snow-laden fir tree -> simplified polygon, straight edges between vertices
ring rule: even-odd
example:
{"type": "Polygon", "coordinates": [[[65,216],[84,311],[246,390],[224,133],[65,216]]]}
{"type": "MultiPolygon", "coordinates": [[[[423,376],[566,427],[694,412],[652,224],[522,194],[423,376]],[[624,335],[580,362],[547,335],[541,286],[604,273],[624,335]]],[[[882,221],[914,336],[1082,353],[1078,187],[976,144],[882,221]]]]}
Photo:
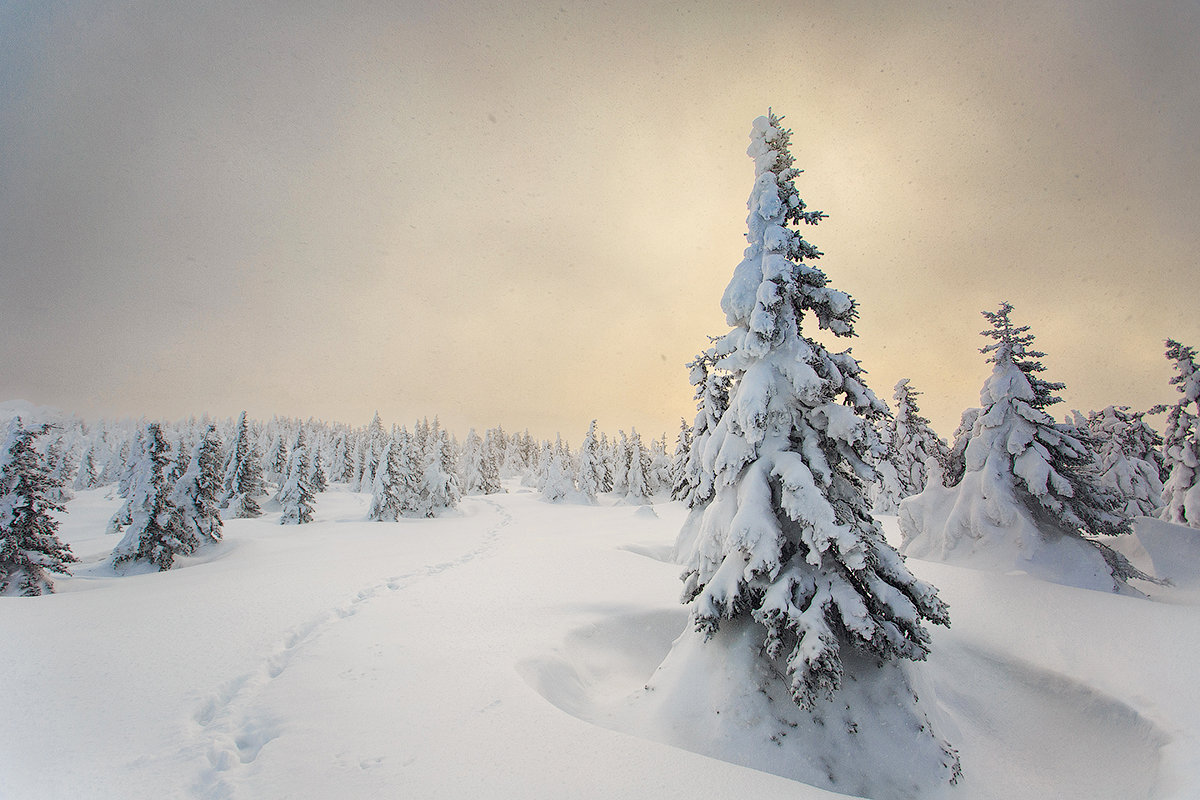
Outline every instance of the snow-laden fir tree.
{"type": "Polygon", "coordinates": [[[262,511],[256,499],[266,493],[259,455],[253,441],[245,410],[238,420],[230,453],[223,476],[222,497],[222,508],[228,509],[226,516],[232,518],[261,516],[262,511]]]}
{"type": "Polygon", "coordinates": [[[93,488],[98,485],[99,478],[96,467],[95,458],[95,445],[89,441],[82,452],[73,485],[76,490],[85,490],[93,488]]]}
{"type": "Polygon", "coordinates": [[[1169,380],[1183,396],[1169,409],[1163,443],[1164,465],[1167,475],[1162,494],[1163,506],[1158,516],[1165,521],[1200,528],[1200,441],[1197,436],[1200,425],[1200,372],[1195,364],[1196,350],[1168,338],[1166,355],[1174,364],[1177,374],[1169,380]]]}
{"type": "Polygon", "coordinates": [[[646,504],[653,493],[651,485],[651,459],[637,430],[633,428],[628,439],[625,458],[627,466],[625,479],[623,483],[626,502],[634,504],[646,504]]]}
{"type": "Polygon", "coordinates": [[[1064,384],[1041,379],[1043,353],[1035,350],[1029,326],[1015,326],[1009,317],[1013,306],[1003,302],[996,312],[982,312],[992,327],[981,333],[994,341],[980,350],[994,367],[981,392],[980,408],[964,451],[964,476],[952,489],[931,485],[924,492],[902,502],[899,517],[905,552],[924,559],[958,561],[990,569],[1023,569],[1038,577],[1084,588],[1120,590],[1130,578],[1148,578],[1114,550],[1089,536],[1112,536],[1130,532],[1129,519],[1121,511],[1117,497],[1098,482],[1088,436],[1071,425],[1056,422],[1044,409],[1061,401],[1055,394],[1064,384]]]}
{"type": "Polygon", "coordinates": [[[311,466],[309,474],[309,483],[314,493],[321,493],[327,490],[328,486],[328,480],[320,448],[313,447],[312,451],[311,466]]]}
{"type": "Polygon", "coordinates": [[[160,424],[151,422],[146,425],[142,437],[143,447],[139,458],[134,464],[126,508],[119,512],[123,522],[127,521],[124,537],[113,550],[112,561],[115,567],[131,561],[147,561],[162,570],[170,569],[177,555],[193,552],[197,544],[186,531],[174,524],[177,520],[175,504],[170,500],[174,487],[169,480],[169,472],[172,464],[169,447],[164,438],[160,424]]]}
{"type": "Polygon", "coordinates": [[[35,440],[52,429],[48,424],[26,429],[18,416],[9,421],[3,445],[0,449],[0,595],[16,593],[27,596],[34,596],[53,591],[53,584],[46,572],[69,575],[68,565],[77,561],[70,548],[58,539],[58,522],[52,514],[65,508],[56,498],[57,480],[47,460],[36,448],[35,440]]]}
{"type": "Polygon", "coordinates": [[[902,378],[894,387],[895,412],[885,427],[884,436],[888,452],[877,468],[882,477],[874,506],[876,513],[895,514],[899,503],[904,498],[923,491],[927,478],[925,463],[932,458],[943,464],[949,457],[949,449],[930,427],[930,421],[921,415],[915,399],[921,393],[910,387],[910,379],[902,378]]]}
{"type": "Polygon", "coordinates": [[[1158,449],[1162,443],[1162,437],[1145,422],[1143,414],[1135,413],[1127,406],[1110,406],[1099,412],[1092,412],[1087,416],[1086,427],[1095,444],[1097,455],[1096,467],[1101,485],[1111,490],[1121,498],[1123,513],[1127,516],[1153,516],[1162,505],[1161,456],[1158,449]]]}
{"type": "Polygon", "coordinates": [[[576,483],[579,493],[589,502],[595,502],[597,495],[601,492],[604,481],[604,468],[596,431],[597,420],[592,420],[579,450],[579,462],[576,478],[576,483]]]}
{"type": "Polygon", "coordinates": [[[394,522],[413,508],[405,508],[405,492],[409,493],[409,503],[414,505],[416,489],[411,479],[407,488],[402,481],[402,443],[396,434],[385,444],[376,467],[369,514],[370,519],[376,521],[394,522]]]}
{"type": "Polygon", "coordinates": [[[975,423],[983,409],[977,408],[966,408],[960,416],[960,422],[951,439],[952,443],[944,462],[939,465],[943,468],[942,480],[944,486],[951,487],[956,485],[962,480],[966,470],[966,449],[970,442],[975,423]]]}
{"type": "Polygon", "coordinates": [[[192,552],[197,546],[221,540],[223,523],[220,514],[219,505],[222,487],[221,460],[221,441],[214,425],[209,424],[198,443],[193,447],[184,472],[174,487],[170,500],[175,510],[175,517],[170,524],[171,528],[178,531],[186,552],[192,552]]]}
{"type": "Polygon", "coordinates": [[[459,468],[460,485],[464,495],[484,494],[485,450],[484,441],[477,433],[473,427],[469,432],[464,443],[459,468]]]}
{"type": "Polygon", "coordinates": [[[454,447],[448,433],[440,428],[439,421],[435,417],[434,426],[425,431],[425,454],[423,462],[423,504],[426,515],[432,517],[440,510],[455,508],[461,499],[461,490],[454,466],[457,460],[454,447]]]}
{"type": "Polygon", "coordinates": [[[691,447],[692,435],[692,428],[682,417],[680,423],[680,428],[672,455],[670,467],[670,491],[672,500],[685,500],[689,492],[687,463],[691,447]]]}
{"type": "Polygon", "coordinates": [[[673,461],[667,450],[667,443],[665,433],[662,436],[652,441],[648,449],[649,462],[648,481],[651,496],[664,492],[670,492],[674,486],[674,475],[672,469],[673,461]]]}
{"type": "Polygon", "coordinates": [[[545,500],[549,502],[558,502],[565,498],[568,492],[574,489],[570,468],[562,445],[561,436],[553,447],[548,441],[543,442],[539,463],[540,468],[538,488],[545,500]]]}
{"type": "Polygon", "coordinates": [[[708,442],[718,423],[728,408],[732,377],[729,373],[713,368],[717,356],[707,351],[700,354],[688,364],[690,382],[695,388],[695,398],[697,405],[697,413],[692,427],[690,447],[683,477],[677,483],[676,492],[689,508],[694,508],[710,500],[713,496],[715,475],[705,466],[704,453],[708,442]]]}
{"type": "Polygon", "coordinates": [[[685,554],[684,593],[697,636],[682,635],[648,687],[647,702],[664,704],[666,712],[704,719],[703,728],[726,718],[712,717],[711,703],[750,707],[759,726],[778,745],[794,748],[798,778],[871,797],[921,797],[929,785],[957,778],[958,758],[931,730],[898,659],[925,659],[931,639],[924,623],[948,624],[947,609],[933,587],[913,577],[870,514],[867,494],[878,443],[874,424],[887,410],[862,381],[862,370],[849,351],[835,353],[804,333],[806,320],[839,337],[853,336],[857,308],[850,296],[829,286],[826,274],[812,263],[821,255],[793,226],[818,222],[824,214],[808,210],[795,189],[789,132],[774,114],[754,121],[748,153],[755,162],[755,183],[748,202],[748,246],[720,302],[733,329],[711,347],[707,361],[731,377],[728,405],[702,443],[700,470],[713,476],[713,496],[694,507],[679,540],[693,542],[685,554]],[[897,749],[904,750],[902,774],[888,766],[897,749]],[[788,694],[797,707],[790,712],[774,699],[788,694]],[[740,683],[728,676],[739,669],[740,683]]]}
{"type": "Polygon", "coordinates": [[[278,494],[281,510],[280,524],[304,524],[312,521],[314,509],[315,493],[310,481],[311,469],[309,449],[303,426],[298,429],[282,478],[282,485],[278,494]]]}

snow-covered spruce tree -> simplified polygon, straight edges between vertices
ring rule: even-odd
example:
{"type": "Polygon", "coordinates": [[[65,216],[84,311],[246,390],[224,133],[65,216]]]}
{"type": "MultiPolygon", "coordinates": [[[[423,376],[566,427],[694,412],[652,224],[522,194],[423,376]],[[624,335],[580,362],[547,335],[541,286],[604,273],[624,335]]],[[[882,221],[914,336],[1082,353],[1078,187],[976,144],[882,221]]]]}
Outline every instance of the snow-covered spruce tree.
{"type": "Polygon", "coordinates": [[[420,509],[426,517],[435,517],[437,510],[455,508],[462,497],[454,464],[456,460],[448,434],[440,429],[440,424],[435,417],[434,425],[430,427],[427,421],[418,424],[412,443],[415,452],[420,454],[421,476],[420,509]]]}
{"type": "Polygon", "coordinates": [[[222,497],[222,508],[228,509],[227,517],[258,517],[263,513],[256,499],[266,493],[259,455],[253,441],[246,414],[243,410],[236,426],[233,443],[223,478],[222,497]]]}
{"type": "Polygon", "coordinates": [[[198,544],[187,532],[174,524],[177,520],[176,509],[171,499],[173,486],[167,478],[171,467],[170,452],[159,423],[148,423],[144,429],[142,455],[134,465],[131,479],[126,518],[129,522],[123,540],[114,548],[112,559],[114,567],[133,561],[148,561],[162,570],[171,569],[176,555],[192,552],[198,544]]]}
{"type": "MultiPolygon", "coordinates": [[[[374,521],[396,522],[406,511],[403,495],[404,489],[401,483],[401,474],[402,444],[397,436],[393,436],[384,446],[376,468],[369,512],[369,518],[374,521]]],[[[410,488],[415,493],[415,486],[410,488]]]]}
{"type": "Polygon", "coordinates": [[[95,461],[95,445],[89,441],[82,453],[73,486],[77,490],[87,490],[99,485],[99,481],[95,461]]]}
{"type": "Polygon", "coordinates": [[[927,477],[925,463],[932,457],[942,464],[949,458],[949,449],[930,427],[930,421],[921,415],[915,400],[921,393],[909,387],[910,379],[902,378],[894,387],[895,412],[885,430],[887,454],[878,469],[888,477],[879,483],[880,489],[873,509],[879,513],[894,514],[903,498],[919,493],[924,489],[927,477]]]}
{"type": "Polygon", "coordinates": [[[298,429],[281,481],[283,481],[278,496],[282,511],[279,524],[306,524],[313,520],[315,493],[310,481],[311,469],[309,450],[303,426],[298,429]]]}
{"type": "Polygon", "coordinates": [[[697,411],[693,426],[685,474],[677,490],[688,507],[693,509],[712,499],[714,488],[714,476],[705,465],[704,454],[708,442],[718,423],[728,408],[732,376],[715,368],[716,355],[706,350],[688,364],[690,383],[694,386],[697,411]]]}
{"type": "Polygon", "coordinates": [[[15,593],[32,597],[53,591],[53,584],[46,572],[70,575],[68,565],[77,561],[70,548],[57,538],[58,522],[51,513],[65,508],[56,498],[57,480],[45,458],[36,448],[35,439],[51,430],[49,424],[26,429],[18,416],[10,420],[3,445],[0,449],[0,595],[15,593]]]}
{"type": "Polygon", "coordinates": [[[1169,410],[1163,444],[1165,468],[1167,475],[1162,494],[1163,506],[1158,516],[1165,521],[1200,528],[1200,441],[1197,436],[1200,425],[1200,372],[1195,364],[1196,350],[1169,339],[1165,341],[1167,358],[1174,362],[1177,373],[1170,381],[1183,395],[1169,410]]]}
{"type": "Polygon", "coordinates": [[[214,425],[209,423],[200,441],[193,448],[184,473],[175,485],[170,499],[175,509],[175,517],[170,524],[172,528],[181,532],[181,539],[193,549],[197,546],[222,540],[222,522],[219,505],[222,486],[221,463],[221,441],[214,425]]]}
{"type": "Polygon", "coordinates": [[[651,459],[637,430],[632,428],[627,444],[627,455],[628,465],[624,485],[626,502],[634,504],[646,504],[653,493],[650,482],[651,459]]]}
{"type": "Polygon", "coordinates": [[[977,567],[1006,570],[1023,569],[1040,578],[1083,588],[1120,590],[1130,578],[1150,579],[1110,547],[1087,536],[1128,534],[1130,521],[1121,511],[1116,496],[1098,483],[1088,437],[1071,425],[1058,423],[1044,410],[1061,400],[1054,394],[1064,385],[1041,379],[1043,353],[1033,350],[1029,326],[1014,326],[1010,319],[1011,305],[1003,302],[996,312],[982,312],[992,327],[981,334],[995,341],[981,349],[994,367],[981,392],[981,408],[963,452],[965,475],[952,489],[932,485],[901,504],[899,518],[906,553],[925,559],[964,562],[977,567]]]}
{"type": "Polygon", "coordinates": [[[967,408],[961,413],[959,425],[952,436],[952,444],[949,451],[941,465],[943,471],[942,478],[943,485],[949,487],[957,485],[962,479],[966,470],[966,449],[969,444],[976,421],[983,410],[979,408],[967,408]]]}
{"type": "Polygon", "coordinates": [[[824,215],[808,209],[795,190],[789,132],[774,114],[754,120],[748,154],[755,162],[755,183],[748,202],[748,246],[720,302],[733,329],[712,346],[708,360],[731,377],[728,404],[703,444],[701,469],[714,475],[713,496],[694,507],[679,538],[695,542],[686,555],[683,592],[696,634],[681,636],[648,686],[647,702],[660,704],[686,737],[701,738],[722,719],[744,736],[748,719],[761,736],[791,750],[792,777],[852,794],[883,798],[927,796],[930,786],[958,778],[956,753],[932,732],[928,718],[918,709],[902,659],[925,659],[931,639],[924,623],[949,624],[947,609],[933,587],[912,576],[869,512],[867,491],[874,474],[868,463],[877,442],[874,424],[887,410],[861,380],[862,369],[848,351],[835,353],[803,333],[807,318],[838,337],[853,336],[857,308],[850,296],[829,286],[826,274],[811,263],[821,255],[793,226],[818,222],[824,215]],[[737,709],[736,715],[712,716],[713,706],[737,709]]]}
{"type": "Polygon", "coordinates": [[[589,502],[595,502],[597,496],[602,490],[604,479],[604,470],[600,448],[600,443],[596,434],[597,421],[592,419],[579,450],[579,462],[576,478],[576,484],[581,495],[589,502]]]}
{"type": "Polygon", "coordinates": [[[1126,406],[1116,407],[1110,406],[1099,412],[1091,412],[1087,418],[1087,429],[1095,443],[1097,454],[1096,467],[1101,484],[1118,494],[1122,501],[1122,511],[1127,517],[1152,516],[1162,505],[1162,488],[1159,447],[1163,439],[1145,421],[1142,414],[1133,412],[1126,406]]]}
{"type": "Polygon", "coordinates": [[[691,447],[692,435],[692,428],[682,417],[679,431],[671,459],[670,472],[671,476],[670,487],[672,500],[685,500],[689,491],[687,464],[691,447]]]}

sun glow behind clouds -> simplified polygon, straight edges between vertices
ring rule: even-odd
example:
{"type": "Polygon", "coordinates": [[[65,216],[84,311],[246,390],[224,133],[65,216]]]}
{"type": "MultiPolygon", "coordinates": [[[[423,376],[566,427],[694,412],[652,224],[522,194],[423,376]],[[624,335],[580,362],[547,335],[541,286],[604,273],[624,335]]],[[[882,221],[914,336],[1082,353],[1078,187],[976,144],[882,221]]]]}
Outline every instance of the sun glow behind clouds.
{"type": "Polygon", "coordinates": [[[924,13],[792,3],[671,8],[631,2],[531,8],[480,3],[353,4],[345,8],[71,4],[0,14],[0,175],[0,392],[94,414],[281,413],[365,422],[377,407],[390,421],[440,413],[453,428],[498,424],[578,437],[593,416],[605,426],[671,431],[693,411],[684,363],[725,327],[717,302],[740,253],[752,167],[743,154],[750,120],[774,105],[794,130],[802,196],[831,217],[809,233],[833,282],[861,301],[860,337],[851,343],[881,397],[904,375],[924,392],[922,407],[947,436],[983,381],[979,311],[1008,298],[1039,336],[1053,377],[1068,381],[1067,404],[1086,409],[1116,402],[1145,406],[1171,397],[1160,342],[1166,335],[1199,343],[1194,229],[1198,68],[1196,8],[1139,9],[1098,5],[1083,17],[1054,5],[986,5],[924,13]]]}

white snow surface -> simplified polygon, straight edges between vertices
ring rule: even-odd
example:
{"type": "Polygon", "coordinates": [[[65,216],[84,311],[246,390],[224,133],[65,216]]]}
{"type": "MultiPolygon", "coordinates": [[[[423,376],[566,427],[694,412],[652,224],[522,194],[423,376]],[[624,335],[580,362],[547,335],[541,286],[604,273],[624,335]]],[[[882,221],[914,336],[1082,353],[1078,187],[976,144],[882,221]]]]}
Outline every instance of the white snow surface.
{"type": "MultiPolygon", "coordinates": [[[[0,798],[674,798],[767,796],[808,800],[845,796],[789,779],[797,754],[765,738],[761,696],[721,719],[700,703],[675,726],[648,712],[647,684],[687,625],[687,611],[677,603],[679,566],[669,561],[686,509],[679,505],[551,504],[509,482],[507,494],[465,497],[455,516],[384,523],[366,521],[370,497],[336,485],[318,496],[314,523],[280,527],[277,513],[225,522],[225,541],[180,560],[171,572],[113,572],[105,523],[120,504],[103,489],[78,492],[60,529],[81,560],[73,577],[56,577],[57,595],[0,599],[0,672],[6,703],[0,718],[0,798]]],[[[1154,587],[1144,599],[909,558],[909,567],[951,603],[952,628],[934,628],[930,660],[908,666],[925,712],[961,754],[964,777],[948,798],[1121,798],[1200,797],[1200,689],[1191,666],[1200,659],[1200,569],[1179,570],[1176,586],[1154,587]]],[[[703,693],[705,683],[749,683],[739,657],[722,658],[715,642],[693,644],[711,649],[709,674],[675,677],[674,691],[703,693]]],[[[1200,557],[1200,544],[1168,524],[1152,520],[1142,559],[1200,557]]],[[[879,517],[893,542],[899,538],[895,517],[879,517]]],[[[900,738],[879,762],[904,758],[900,738]]]]}

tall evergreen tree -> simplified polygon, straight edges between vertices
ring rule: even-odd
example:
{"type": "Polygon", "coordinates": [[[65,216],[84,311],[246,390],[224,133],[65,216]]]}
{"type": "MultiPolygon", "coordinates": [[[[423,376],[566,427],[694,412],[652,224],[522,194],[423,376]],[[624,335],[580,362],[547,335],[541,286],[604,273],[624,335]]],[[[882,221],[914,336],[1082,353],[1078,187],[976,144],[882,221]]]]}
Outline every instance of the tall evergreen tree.
{"type": "Polygon", "coordinates": [[[129,521],[124,537],[113,551],[113,565],[118,566],[131,561],[148,561],[162,570],[171,569],[176,555],[190,553],[197,544],[189,539],[187,533],[173,524],[176,520],[176,508],[170,497],[174,488],[167,478],[172,464],[169,449],[159,424],[153,422],[146,425],[142,438],[143,444],[141,456],[134,465],[125,519],[129,521]]]}
{"type": "Polygon", "coordinates": [[[221,441],[214,424],[208,424],[200,440],[193,448],[185,471],[176,484],[170,499],[175,509],[175,517],[170,526],[178,531],[186,552],[190,552],[200,545],[221,540],[223,523],[220,515],[219,504],[222,486],[221,461],[221,441]]]}
{"type": "Polygon", "coordinates": [[[928,769],[947,781],[958,775],[957,757],[932,731],[895,659],[925,659],[931,639],[924,623],[949,624],[947,609],[932,586],[914,578],[870,514],[867,493],[879,447],[874,425],[887,410],[862,381],[863,370],[849,352],[832,352],[803,331],[808,318],[836,337],[852,337],[858,308],[850,296],[829,286],[827,275],[813,263],[822,254],[799,233],[798,224],[817,224],[825,215],[808,209],[795,188],[789,132],[772,113],[754,120],[748,154],[755,162],[755,182],[748,201],[747,249],[720,301],[732,330],[714,343],[700,363],[729,376],[728,404],[701,444],[699,470],[714,477],[711,498],[698,500],[679,537],[685,559],[684,600],[691,603],[691,623],[710,644],[695,646],[684,636],[674,645],[681,658],[702,659],[714,640],[729,650],[731,660],[758,665],[752,671],[769,697],[779,676],[797,707],[814,711],[797,736],[821,743],[823,765],[813,764],[814,780],[834,780],[835,772],[871,769],[839,746],[846,730],[877,744],[890,735],[891,725],[900,718],[916,732],[910,751],[919,775],[928,769]],[[886,696],[887,712],[870,702],[862,688],[870,683],[886,696]]]}
{"type": "Polygon", "coordinates": [[[1174,364],[1177,373],[1170,381],[1182,395],[1175,405],[1169,407],[1163,446],[1167,476],[1162,495],[1163,505],[1159,517],[1166,521],[1200,528],[1200,441],[1197,436],[1200,425],[1200,372],[1195,364],[1196,350],[1168,338],[1166,355],[1174,364]]]}
{"type": "Polygon", "coordinates": [[[57,538],[58,524],[52,512],[65,510],[63,504],[56,499],[57,480],[50,466],[35,446],[35,439],[47,433],[52,426],[46,425],[26,429],[18,416],[10,421],[0,453],[0,596],[15,590],[26,596],[34,596],[53,591],[53,584],[46,572],[70,575],[68,564],[78,562],[69,547],[57,538]]]}
{"type": "Polygon", "coordinates": [[[1117,497],[1098,482],[1088,436],[1069,424],[1057,423],[1044,409],[1059,402],[1063,384],[1040,379],[1044,354],[1034,349],[1029,326],[1013,326],[1010,303],[1002,303],[996,312],[982,312],[992,327],[981,333],[994,341],[981,349],[994,368],[981,393],[981,408],[963,452],[964,478],[948,493],[937,487],[904,501],[899,512],[906,552],[925,558],[969,559],[979,565],[1003,569],[1025,568],[1043,578],[1096,588],[1118,589],[1130,578],[1148,579],[1116,551],[1088,535],[1116,535],[1130,532],[1130,521],[1121,511],[1117,497]]]}

